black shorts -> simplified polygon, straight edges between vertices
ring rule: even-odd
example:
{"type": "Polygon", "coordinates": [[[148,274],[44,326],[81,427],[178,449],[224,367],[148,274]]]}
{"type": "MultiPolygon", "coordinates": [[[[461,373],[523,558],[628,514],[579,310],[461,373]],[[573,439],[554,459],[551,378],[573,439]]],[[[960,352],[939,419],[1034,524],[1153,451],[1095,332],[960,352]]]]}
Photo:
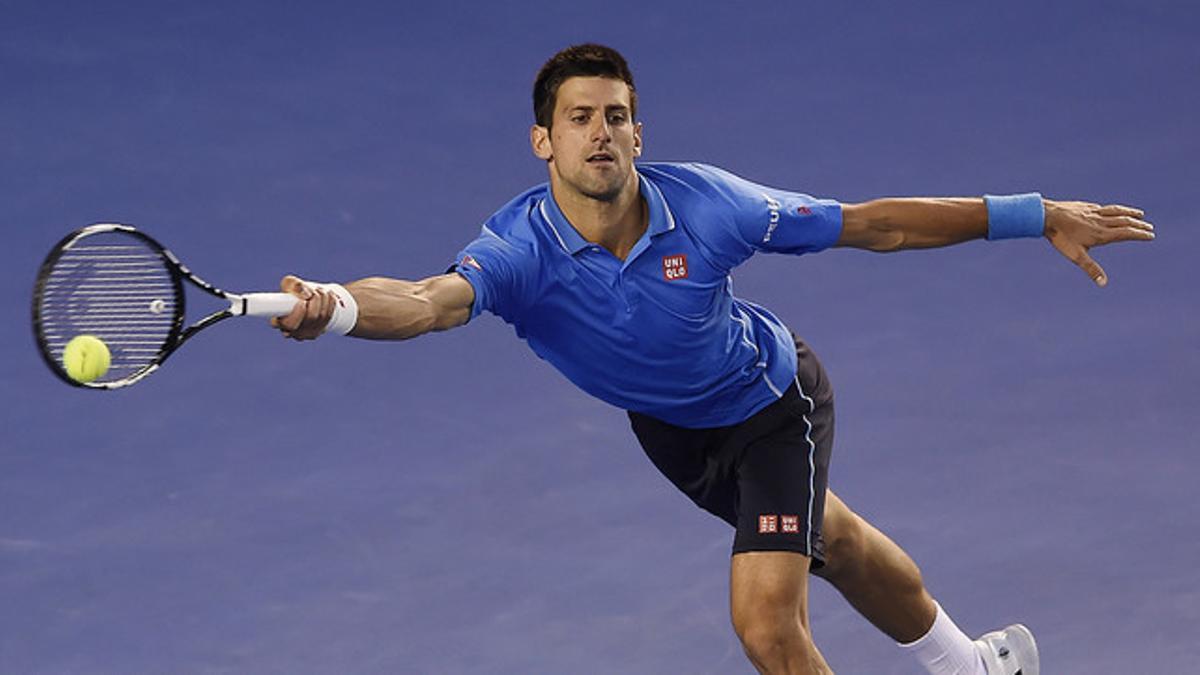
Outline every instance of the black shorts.
{"type": "Polygon", "coordinates": [[[737,425],[698,429],[679,427],[639,413],[629,412],[632,427],[648,457],[674,485],[701,507],[737,528],[732,553],[751,551],[795,551],[810,557],[814,568],[824,564],[821,530],[834,424],[832,388],[818,359],[797,337],[798,375],[783,397],[737,425]]]}

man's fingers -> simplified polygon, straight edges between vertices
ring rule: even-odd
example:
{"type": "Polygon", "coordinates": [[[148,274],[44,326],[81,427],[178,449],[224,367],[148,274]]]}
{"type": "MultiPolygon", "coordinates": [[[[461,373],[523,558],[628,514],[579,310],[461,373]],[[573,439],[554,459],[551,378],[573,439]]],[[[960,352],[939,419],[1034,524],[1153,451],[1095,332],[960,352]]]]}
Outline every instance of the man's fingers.
{"type": "Polygon", "coordinates": [[[307,314],[309,302],[305,301],[296,303],[291,311],[286,315],[272,319],[273,325],[286,333],[293,333],[301,326],[307,314]]]}
{"type": "Polygon", "coordinates": [[[1144,211],[1136,208],[1120,205],[1106,205],[1098,208],[1098,214],[1106,216],[1128,216],[1140,219],[1144,217],[1144,211]]]}
{"type": "Polygon", "coordinates": [[[315,327],[323,328],[332,312],[332,294],[323,290],[316,290],[313,297],[308,304],[308,311],[305,319],[315,327]]]}
{"type": "Polygon", "coordinates": [[[1154,226],[1150,223],[1136,216],[1128,215],[1130,216],[1123,216],[1122,221],[1125,226],[1128,227],[1145,231],[1151,233],[1154,231],[1154,226]]]}
{"type": "Polygon", "coordinates": [[[1120,230],[1127,235],[1125,239],[1153,240],[1155,236],[1153,225],[1144,221],[1134,219],[1130,219],[1120,230]]]}
{"type": "Polygon", "coordinates": [[[305,301],[297,304],[291,313],[284,317],[278,318],[278,327],[284,332],[285,336],[300,340],[310,340],[318,338],[324,331],[332,315],[336,299],[331,292],[309,286],[310,297],[305,301]]]}
{"type": "Polygon", "coordinates": [[[1098,286],[1103,287],[1107,285],[1107,277],[1101,266],[1092,259],[1085,249],[1080,248],[1078,252],[1071,258],[1098,286]]]}
{"type": "Polygon", "coordinates": [[[1104,219],[1103,242],[1108,243],[1118,241],[1140,240],[1144,241],[1153,240],[1155,236],[1153,225],[1132,215],[1123,215],[1119,216],[1109,216],[1104,219]]]}
{"type": "Polygon", "coordinates": [[[311,330],[311,325],[307,326],[310,314],[313,310],[312,305],[317,304],[311,301],[316,297],[313,287],[303,280],[293,275],[285,275],[280,282],[280,289],[299,298],[302,302],[297,302],[291,311],[284,315],[270,319],[271,325],[281,331],[284,337],[301,340],[314,338],[319,334],[319,330],[315,332],[311,330]]]}
{"type": "Polygon", "coordinates": [[[304,300],[310,299],[313,294],[313,290],[310,285],[294,275],[286,275],[281,280],[280,287],[283,292],[291,293],[304,300]]]}
{"type": "Polygon", "coordinates": [[[1154,228],[1152,224],[1137,217],[1132,215],[1122,215],[1118,216],[1107,216],[1103,221],[1110,226],[1131,228],[1144,230],[1153,232],[1154,228]]]}
{"type": "Polygon", "coordinates": [[[1154,226],[1144,219],[1145,215],[1142,209],[1114,204],[1100,207],[1095,212],[1102,217],[1101,222],[1105,229],[1102,241],[1106,243],[1120,241],[1141,240],[1145,241],[1154,239],[1154,226]]]}
{"type": "Polygon", "coordinates": [[[1098,286],[1103,287],[1107,285],[1107,276],[1101,266],[1092,259],[1088,253],[1087,248],[1062,236],[1051,236],[1051,242],[1059,252],[1083,270],[1098,286]]]}
{"type": "Polygon", "coordinates": [[[293,275],[287,275],[281,279],[280,289],[301,299],[288,314],[270,319],[271,325],[279,330],[286,337],[298,340],[312,340],[320,336],[325,330],[334,312],[337,299],[333,293],[318,286],[309,283],[293,275]]]}

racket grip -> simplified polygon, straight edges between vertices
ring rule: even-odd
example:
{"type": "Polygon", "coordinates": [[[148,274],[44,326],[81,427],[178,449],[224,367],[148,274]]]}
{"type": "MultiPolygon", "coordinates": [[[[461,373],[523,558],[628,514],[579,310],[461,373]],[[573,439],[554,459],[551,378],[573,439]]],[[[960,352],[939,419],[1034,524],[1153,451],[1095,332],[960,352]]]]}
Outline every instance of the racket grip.
{"type": "Polygon", "coordinates": [[[248,293],[240,296],[242,303],[234,301],[235,307],[240,304],[241,308],[233,308],[233,313],[247,316],[262,317],[277,317],[289,314],[300,299],[288,293],[265,293],[248,293]]]}

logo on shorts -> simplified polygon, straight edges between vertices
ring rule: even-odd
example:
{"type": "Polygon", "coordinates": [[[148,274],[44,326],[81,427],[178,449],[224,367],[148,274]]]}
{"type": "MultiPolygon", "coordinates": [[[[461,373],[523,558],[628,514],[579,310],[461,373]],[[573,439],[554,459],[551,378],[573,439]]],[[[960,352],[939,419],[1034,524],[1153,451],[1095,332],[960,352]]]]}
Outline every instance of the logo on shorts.
{"type": "Polygon", "coordinates": [[[665,280],[670,281],[687,278],[688,277],[687,254],[679,254],[677,255],[665,256],[662,258],[663,276],[665,280]]]}
{"type": "Polygon", "coordinates": [[[779,520],[777,515],[760,515],[759,518],[758,532],[761,534],[773,534],[778,532],[779,520]]]}
{"type": "Polygon", "coordinates": [[[759,534],[774,534],[778,533],[789,534],[799,534],[800,530],[800,523],[799,516],[795,515],[785,515],[763,514],[758,517],[758,530],[759,534]]]}
{"type": "Polygon", "coordinates": [[[796,210],[798,215],[807,216],[811,215],[812,213],[811,209],[807,206],[801,205],[796,210]]]}

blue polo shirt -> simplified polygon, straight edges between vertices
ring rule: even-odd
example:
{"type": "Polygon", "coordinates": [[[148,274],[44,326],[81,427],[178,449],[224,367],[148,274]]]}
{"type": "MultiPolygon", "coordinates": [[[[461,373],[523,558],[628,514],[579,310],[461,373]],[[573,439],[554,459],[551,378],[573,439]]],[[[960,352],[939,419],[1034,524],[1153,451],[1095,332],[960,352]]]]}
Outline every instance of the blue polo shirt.
{"type": "Polygon", "coordinates": [[[638,163],[640,191],[648,205],[649,227],[624,261],[584,239],[561,212],[546,183],[517,196],[484,223],[480,236],[460,252],[455,269],[471,283],[476,293],[471,318],[486,309],[511,324],[532,349],[583,390],[613,405],[691,429],[739,423],[780,397],[796,375],[795,348],[787,327],[768,310],[733,296],[730,271],[757,251],[799,254],[822,250],[834,244],[841,233],[841,206],[836,202],[761,186],[714,167],[698,164],[638,163]]]}

